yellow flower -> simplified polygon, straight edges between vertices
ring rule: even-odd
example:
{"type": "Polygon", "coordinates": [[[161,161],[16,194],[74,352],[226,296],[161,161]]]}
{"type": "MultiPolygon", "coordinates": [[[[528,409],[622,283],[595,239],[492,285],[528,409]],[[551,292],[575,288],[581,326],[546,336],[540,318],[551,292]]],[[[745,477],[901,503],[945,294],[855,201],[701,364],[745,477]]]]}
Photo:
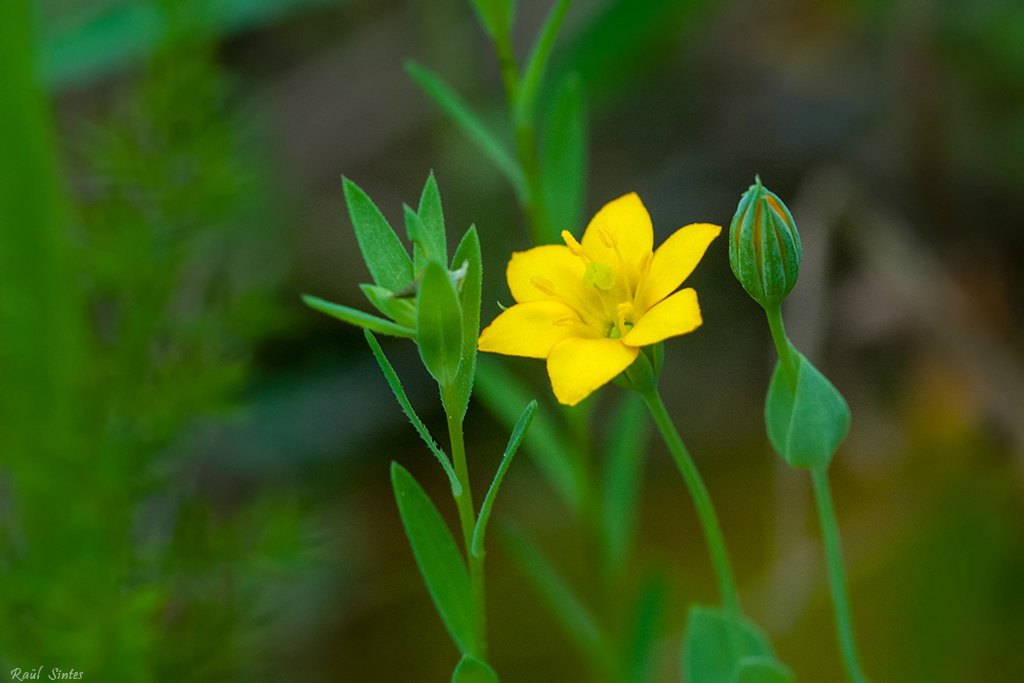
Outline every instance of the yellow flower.
{"type": "Polygon", "coordinates": [[[501,313],[480,335],[478,346],[481,351],[546,359],[554,394],[562,404],[574,405],[629,367],[643,347],[692,331],[703,323],[695,291],[691,288],[675,291],[699,262],[710,243],[722,231],[718,225],[692,224],[677,230],[654,253],[652,221],[638,196],[633,192],[607,204],[590,222],[580,244],[568,231],[561,232],[565,245],[546,245],[513,254],[507,269],[507,281],[516,304],[501,313]]]}

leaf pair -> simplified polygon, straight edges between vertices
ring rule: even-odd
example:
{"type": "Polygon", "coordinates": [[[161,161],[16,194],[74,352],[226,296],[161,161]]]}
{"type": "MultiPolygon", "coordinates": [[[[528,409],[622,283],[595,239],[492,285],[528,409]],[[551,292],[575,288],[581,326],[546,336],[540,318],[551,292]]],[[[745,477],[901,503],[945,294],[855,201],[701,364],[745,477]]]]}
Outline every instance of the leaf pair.
{"type": "Polygon", "coordinates": [[[846,401],[830,381],[801,354],[790,346],[791,356],[797,360],[798,369],[795,392],[788,380],[780,362],[776,364],[767,395],[765,407],[765,418],[768,436],[774,448],[791,466],[815,469],[826,467],[849,430],[851,416],[846,401]]]}
{"type": "MultiPolygon", "coordinates": [[[[487,127],[457,91],[436,74],[416,63],[410,61],[406,66],[408,73],[484,153],[507,178],[523,206],[542,204],[547,212],[543,217],[546,228],[533,236],[536,243],[556,243],[562,229],[578,232],[585,198],[587,155],[586,132],[587,126],[583,87],[579,78],[572,73],[559,83],[545,120],[544,140],[540,154],[540,178],[533,181],[543,197],[531,197],[531,185],[521,164],[507,148],[487,127]]],[[[531,51],[530,57],[515,90],[513,106],[513,122],[518,134],[522,130],[530,131],[527,137],[532,141],[538,98],[556,38],[571,0],[558,0],[550,11],[531,51]]],[[[508,31],[515,6],[508,0],[473,0],[485,30],[492,38],[508,31]]]]}
{"type": "Polygon", "coordinates": [[[687,683],[792,683],[794,679],[789,669],[776,660],[770,642],[765,634],[752,622],[741,615],[731,615],[722,610],[700,606],[692,606],[689,612],[683,650],[683,669],[687,683]]]}
{"type": "MultiPolygon", "coordinates": [[[[496,681],[485,676],[494,674],[486,665],[472,658],[478,651],[479,642],[475,627],[472,587],[464,560],[450,531],[434,504],[408,471],[394,461],[391,466],[392,483],[401,518],[422,576],[435,605],[453,640],[464,656],[452,680],[462,683],[496,681]]],[[[498,489],[536,410],[536,402],[531,402],[525,409],[512,434],[501,463],[477,519],[472,539],[472,552],[479,557],[483,557],[483,547],[486,528],[498,489]]],[[[367,334],[377,354],[379,349],[371,335],[367,334]]],[[[448,459],[433,446],[444,463],[448,459]]],[[[453,495],[461,495],[461,488],[457,494],[453,483],[453,495]]],[[[424,429],[421,433],[428,439],[424,429]]]]}

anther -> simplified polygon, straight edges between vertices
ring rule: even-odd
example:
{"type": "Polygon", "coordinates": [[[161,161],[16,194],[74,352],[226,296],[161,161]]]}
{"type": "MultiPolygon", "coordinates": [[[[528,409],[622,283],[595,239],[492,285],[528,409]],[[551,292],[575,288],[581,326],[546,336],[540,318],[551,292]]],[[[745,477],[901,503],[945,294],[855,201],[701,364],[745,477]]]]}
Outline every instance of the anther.
{"type": "Polygon", "coordinates": [[[647,252],[641,260],[639,270],[639,274],[642,276],[646,275],[650,268],[653,258],[653,252],[647,252]]]}
{"type": "Polygon", "coordinates": [[[549,296],[555,296],[554,284],[542,277],[533,277],[530,281],[534,287],[543,293],[549,296]]]}
{"type": "Polygon", "coordinates": [[[569,231],[563,230],[560,235],[572,254],[582,259],[586,262],[590,260],[586,255],[581,245],[569,231]]]}
{"type": "Polygon", "coordinates": [[[616,240],[610,231],[602,225],[596,225],[598,235],[605,247],[610,249],[614,249],[616,245],[616,240]]]}

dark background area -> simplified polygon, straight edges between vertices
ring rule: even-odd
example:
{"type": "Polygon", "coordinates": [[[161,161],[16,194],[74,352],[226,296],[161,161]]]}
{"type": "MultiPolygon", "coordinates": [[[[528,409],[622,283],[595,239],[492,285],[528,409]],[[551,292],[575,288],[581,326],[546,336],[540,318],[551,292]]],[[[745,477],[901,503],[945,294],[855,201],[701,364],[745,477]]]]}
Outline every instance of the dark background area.
{"type": "MultiPolygon", "coordinates": [[[[359,331],[301,306],[303,292],[367,310],[357,284],[369,281],[346,211],[339,174],[357,181],[396,227],[432,169],[440,185],[449,237],[477,225],[484,257],[483,325],[512,301],[503,276],[509,254],[529,246],[524,218],[507,183],[404,73],[403,62],[413,57],[450,81],[498,132],[509,129],[497,64],[468,2],[462,0],[221,2],[212,30],[192,32],[166,8],[107,0],[75,3],[49,0],[40,6],[40,68],[51,97],[78,258],[91,264],[79,283],[99,338],[110,293],[150,281],[154,267],[127,246],[138,230],[150,235],[147,255],[188,246],[190,256],[169,268],[160,311],[189,311],[190,286],[229,293],[190,333],[207,340],[222,319],[232,335],[214,354],[237,373],[221,382],[190,364],[167,366],[177,381],[151,391],[218,396],[217,400],[150,402],[126,421],[168,424],[148,446],[159,483],[131,510],[140,527],[177,538],[190,509],[206,521],[212,558],[228,542],[247,548],[218,561],[243,588],[211,601],[230,608],[235,658],[210,680],[447,681],[458,657],[419,577],[391,493],[387,467],[393,459],[408,467],[454,524],[445,478],[396,405],[359,331]]],[[[1010,0],[575,0],[555,47],[551,79],[576,70],[585,86],[590,119],[587,218],[622,193],[637,191],[654,219],[655,244],[692,221],[727,224],[754,174],[789,204],[805,244],[800,282],[783,308],[792,339],[833,381],[850,403],[853,428],[831,467],[864,666],[874,681],[1024,681],[1024,19],[1024,6],[1010,0]]],[[[725,239],[717,239],[688,283],[698,290],[705,323],[697,332],[667,341],[661,390],[717,505],[746,606],[802,681],[843,681],[809,481],[775,457],[764,435],[763,400],[775,358],[764,317],[730,273],[725,239]]],[[[688,603],[715,601],[715,586],[693,506],[664,446],[655,439],[647,462],[633,565],[637,583],[648,570],[663,574],[671,587],[655,663],[658,681],[678,680],[679,643],[688,603]]],[[[590,674],[542,601],[494,540],[487,559],[492,665],[508,681],[585,681],[590,674]]],[[[519,458],[509,472],[494,513],[527,528],[584,596],[595,589],[578,526],[528,457],[519,458]]],[[[435,435],[445,430],[436,390],[410,341],[389,339],[385,346],[414,404],[435,435]]],[[[476,402],[466,418],[473,487],[484,491],[504,449],[505,429],[476,402]]],[[[525,56],[550,2],[519,0],[514,38],[517,55],[525,56]]],[[[163,607],[158,629],[176,630],[195,653],[220,622],[171,618],[163,607]]],[[[514,360],[545,410],[553,406],[542,362],[514,360]]],[[[199,570],[181,572],[167,594],[220,595],[199,570]]],[[[601,394],[598,415],[609,413],[624,390],[612,386],[601,394]]],[[[135,311],[149,307],[146,284],[136,299],[113,299],[135,311]]],[[[183,681],[203,678],[172,647],[183,681]]]]}

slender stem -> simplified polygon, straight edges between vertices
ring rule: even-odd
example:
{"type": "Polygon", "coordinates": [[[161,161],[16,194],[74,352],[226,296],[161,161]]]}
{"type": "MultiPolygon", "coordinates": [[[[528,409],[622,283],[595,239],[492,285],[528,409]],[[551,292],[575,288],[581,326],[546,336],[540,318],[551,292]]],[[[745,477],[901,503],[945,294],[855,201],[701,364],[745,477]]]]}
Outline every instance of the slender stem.
{"type": "Polygon", "coordinates": [[[796,360],[792,352],[790,344],[785,332],[780,306],[770,309],[765,309],[773,340],[784,371],[791,388],[796,392],[798,370],[796,360]]]}
{"type": "Polygon", "coordinates": [[[643,395],[654,419],[681,472],[690,492],[697,510],[718,582],[723,606],[732,615],[737,618],[739,614],[739,600],[734,578],[720,525],[708,492],[698,471],[669,416],[657,388],[643,395]]]}
{"type": "Polygon", "coordinates": [[[550,234],[544,198],[541,169],[537,151],[536,136],[532,120],[517,124],[516,128],[517,144],[520,162],[524,173],[529,191],[529,203],[523,208],[527,215],[532,240],[535,245],[553,243],[557,241],[557,237],[550,234]]]}
{"type": "Polygon", "coordinates": [[[507,100],[510,109],[514,108],[517,97],[518,83],[519,78],[517,61],[516,61],[508,27],[498,31],[494,38],[494,42],[507,100]]]}
{"type": "Polygon", "coordinates": [[[520,120],[518,115],[519,81],[519,72],[508,28],[506,27],[494,35],[494,43],[509,108],[515,128],[518,156],[527,183],[528,197],[523,209],[527,216],[532,243],[537,246],[554,241],[554,237],[550,235],[544,203],[540,164],[537,152],[536,134],[533,120],[520,120]]]}
{"type": "Polygon", "coordinates": [[[858,655],[852,620],[846,574],[844,566],[838,526],[833,503],[827,471],[827,466],[811,470],[828,568],[829,583],[834,606],[834,613],[839,642],[848,676],[852,683],[867,683],[867,679],[862,671],[858,655]]]}
{"type": "Polygon", "coordinates": [[[475,526],[475,516],[467,465],[462,422],[460,418],[461,411],[456,408],[457,403],[450,387],[442,387],[442,400],[446,413],[455,473],[458,480],[462,487],[462,495],[454,497],[458,510],[463,533],[466,556],[469,565],[474,607],[474,618],[477,637],[477,650],[473,655],[483,661],[487,660],[486,618],[483,558],[475,556],[472,551],[472,543],[475,526]]]}

